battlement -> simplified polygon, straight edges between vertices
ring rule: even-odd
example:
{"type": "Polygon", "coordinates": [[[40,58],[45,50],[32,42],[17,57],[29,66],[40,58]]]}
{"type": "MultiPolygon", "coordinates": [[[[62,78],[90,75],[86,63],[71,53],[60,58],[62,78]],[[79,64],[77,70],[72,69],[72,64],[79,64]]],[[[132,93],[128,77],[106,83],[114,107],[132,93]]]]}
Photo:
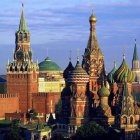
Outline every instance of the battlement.
{"type": "Polygon", "coordinates": [[[14,98],[18,97],[18,94],[0,94],[0,99],[3,98],[14,98]]]}
{"type": "Polygon", "coordinates": [[[60,94],[60,92],[40,92],[35,94],[32,96],[37,97],[47,97],[47,96],[52,94],[52,95],[56,94],[60,94]]]}
{"type": "Polygon", "coordinates": [[[35,97],[46,97],[48,93],[47,92],[41,93],[40,92],[32,95],[35,97]]]}

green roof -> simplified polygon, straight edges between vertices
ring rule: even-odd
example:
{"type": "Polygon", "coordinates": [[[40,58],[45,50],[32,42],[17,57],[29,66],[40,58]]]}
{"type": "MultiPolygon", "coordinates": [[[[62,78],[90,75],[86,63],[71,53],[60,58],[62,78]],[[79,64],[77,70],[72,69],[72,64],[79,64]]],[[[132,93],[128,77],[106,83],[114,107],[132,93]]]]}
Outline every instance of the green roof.
{"type": "Polygon", "coordinates": [[[19,28],[19,32],[29,32],[28,28],[27,30],[26,20],[24,14],[24,5],[22,3],[22,11],[21,15],[19,28]]]}
{"type": "Polygon", "coordinates": [[[137,51],[137,47],[136,44],[135,44],[133,56],[133,60],[139,60],[137,51]]]}
{"type": "Polygon", "coordinates": [[[43,61],[44,62],[39,63],[39,71],[62,71],[62,69],[54,62],[48,57],[43,61]]]}
{"type": "Polygon", "coordinates": [[[103,82],[103,87],[102,85],[101,89],[98,90],[98,95],[102,97],[108,97],[110,95],[110,91],[109,90],[104,84],[103,82]]]}

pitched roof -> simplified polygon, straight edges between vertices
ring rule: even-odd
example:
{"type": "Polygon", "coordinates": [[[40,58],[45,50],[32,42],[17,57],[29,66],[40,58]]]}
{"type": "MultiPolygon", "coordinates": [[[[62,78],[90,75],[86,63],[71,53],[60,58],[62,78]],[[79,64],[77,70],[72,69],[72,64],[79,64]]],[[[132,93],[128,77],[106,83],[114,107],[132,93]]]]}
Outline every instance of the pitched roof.
{"type": "Polygon", "coordinates": [[[29,31],[27,29],[26,20],[24,14],[24,5],[22,3],[22,11],[20,20],[19,31],[29,31]]]}
{"type": "Polygon", "coordinates": [[[138,56],[136,42],[135,44],[133,56],[133,62],[135,60],[139,60],[138,56]]]}

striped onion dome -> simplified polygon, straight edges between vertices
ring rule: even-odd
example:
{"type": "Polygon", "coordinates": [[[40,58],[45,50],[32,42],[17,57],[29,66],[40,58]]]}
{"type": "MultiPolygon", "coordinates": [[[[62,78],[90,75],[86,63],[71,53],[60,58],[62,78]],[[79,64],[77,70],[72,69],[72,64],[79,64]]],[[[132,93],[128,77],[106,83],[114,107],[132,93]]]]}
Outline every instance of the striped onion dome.
{"type": "Polygon", "coordinates": [[[132,83],[134,81],[135,75],[130,69],[127,64],[125,59],[125,55],[122,62],[122,63],[118,69],[118,71],[117,69],[114,75],[115,81],[118,83],[125,83],[125,75],[127,75],[127,81],[128,83],[132,83]]]}
{"type": "Polygon", "coordinates": [[[114,77],[114,75],[117,69],[115,60],[114,62],[114,66],[110,73],[109,73],[107,77],[108,77],[109,84],[110,83],[114,83],[115,82],[114,77]]]}
{"type": "Polygon", "coordinates": [[[101,97],[108,97],[110,95],[110,91],[109,90],[104,84],[104,82],[101,88],[101,89],[98,90],[98,95],[101,97]]]}
{"type": "Polygon", "coordinates": [[[68,78],[68,82],[71,83],[85,83],[89,82],[89,76],[86,72],[82,67],[79,62],[79,60],[78,60],[76,65],[74,69],[71,73],[68,78]]]}

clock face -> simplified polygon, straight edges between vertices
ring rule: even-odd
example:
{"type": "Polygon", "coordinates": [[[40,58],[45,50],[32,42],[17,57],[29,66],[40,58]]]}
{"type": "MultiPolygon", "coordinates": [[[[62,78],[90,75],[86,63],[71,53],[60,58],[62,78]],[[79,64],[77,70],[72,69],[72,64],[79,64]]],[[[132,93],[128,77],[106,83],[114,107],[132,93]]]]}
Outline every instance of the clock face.
{"type": "Polygon", "coordinates": [[[22,51],[18,51],[16,54],[16,58],[19,60],[23,60],[24,56],[23,52],[22,51]]]}

